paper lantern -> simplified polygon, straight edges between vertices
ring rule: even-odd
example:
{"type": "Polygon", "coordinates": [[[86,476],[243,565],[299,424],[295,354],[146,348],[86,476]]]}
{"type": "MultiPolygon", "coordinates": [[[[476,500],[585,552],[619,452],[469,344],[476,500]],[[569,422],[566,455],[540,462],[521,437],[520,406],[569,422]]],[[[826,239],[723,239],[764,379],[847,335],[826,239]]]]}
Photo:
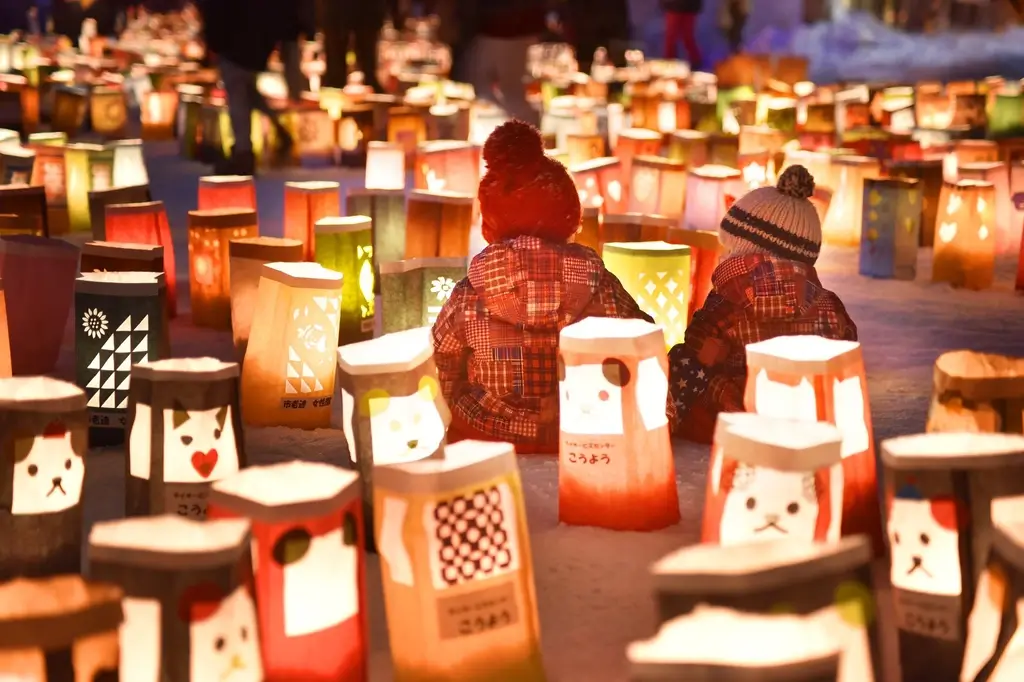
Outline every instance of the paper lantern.
{"type": "Polygon", "coordinates": [[[794,538],[785,538],[749,545],[725,546],[702,544],[680,549],[659,560],[652,568],[659,623],[692,613],[702,604],[733,609],[745,613],[764,615],[788,613],[816,622],[819,628],[833,638],[843,648],[837,682],[882,682],[878,611],[873,586],[870,543],[861,535],[830,543],[810,543],[794,538]]]}
{"type": "MultiPolygon", "coordinates": [[[[177,315],[177,276],[173,242],[163,202],[146,200],[138,203],[108,204],[104,206],[94,205],[92,213],[97,214],[102,207],[104,212],[102,233],[106,241],[140,244],[158,245],[162,247],[163,266],[166,288],[167,308],[170,318],[177,315]]],[[[132,194],[137,194],[140,199],[143,194],[148,195],[148,188],[123,188],[124,192],[116,197],[104,197],[104,200],[122,198],[130,199],[132,194]]]]}
{"type": "Polygon", "coordinates": [[[858,156],[840,156],[833,158],[832,163],[837,172],[837,183],[822,229],[824,243],[841,246],[859,246],[863,219],[862,206],[866,179],[879,177],[880,169],[878,159],[858,156]]]}
{"type": "Polygon", "coordinates": [[[709,135],[708,163],[712,165],[720,165],[733,168],[738,166],[740,152],[739,147],[739,136],[738,131],[734,133],[726,132],[714,132],[709,135]]]}
{"type": "Polygon", "coordinates": [[[229,240],[229,265],[231,322],[234,344],[239,357],[244,357],[246,347],[248,342],[259,282],[264,264],[272,262],[298,262],[302,260],[304,252],[304,245],[300,240],[269,237],[250,237],[229,240]]]}
{"type": "Polygon", "coordinates": [[[297,239],[305,243],[304,259],[312,259],[315,254],[315,223],[322,218],[340,215],[340,184],[335,181],[309,181],[305,182],[285,182],[285,215],[283,237],[297,239]]]}
{"type": "Polygon", "coordinates": [[[367,147],[369,141],[376,139],[374,111],[372,107],[360,105],[353,105],[345,107],[338,123],[338,142],[341,153],[341,165],[346,166],[355,166],[366,165],[367,147]]]}
{"type": "Polygon", "coordinates": [[[859,274],[871,277],[911,280],[915,279],[921,215],[921,191],[916,180],[891,178],[879,179],[867,178],[864,182],[863,204],[862,208],[863,222],[859,261],[859,274]]]}
{"type": "Polygon", "coordinates": [[[694,130],[673,130],[669,138],[669,146],[668,157],[673,160],[684,164],[689,168],[695,168],[706,164],[708,160],[709,146],[709,137],[707,133],[694,130]]]}
{"type": "Polygon", "coordinates": [[[449,299],[456,284],[468,274],[469,258],[424,258],[380,263],[381,310],[380,315],[382,333],[388,334],[414,328],[433,325],[445,302],[449,299]]]}
{"type": "Polygon", "coordinates": [[[657,157],[638,156],[633,160],[628,205],[628,211],[640,213],[656,214],[678,219],[682,215],[687,176],[686,167],[683,163],[657,157]]]}
{"type": "Polygon", "coordinates": [[[610,242],[632,243],[641,242],[664,241],[669,230],[675,227],[677,223],[673,219],[662,216],[633,213],[623,214],[605,214],[601,228],[599,254],[603,252],[603,245],[610,242]]]}
{"type": "Polygon", "coordinates": [[[199,178],[197,210],[232,209],[248,210],[257,211],[256,193],[252,176],[229,175],[205,176],[199,178]]]}
{"type": "Polygon", "coordinates": [[[0,184],[27,184],[31,181],[33,167],[35,159],[35,151],[17,146],[15,147],[5,147],[0,150],[0,168],[2,168],[2,176],[0,176],[0,184]]]}
{"type": "Polygon", "coordinates": [[[742,682],[746,680],[785,680],[789,682],[834,682],[839,674],[841,649],[839,643],[823,630],[817,620],[788,615],[762,615],[736,612],[729,609],[701,606],[689,614],[665,623],[653,638],[632,643],[627,650],[631,682],[660,682],[664,680],[712,679],[727,682],[742,682]],[[750,643],[739,647],[737,642],[750,643]]]}
{"type": "Polygon", "coordinates": [[[983,163],[996,163],[1000,161],[1000,151],[997,143],[990,140],[963,139],[954,141],[953,152],[956,158],[958,167],[970,164],[983,163]]]}
{"type": "Polygon", "coordinates": [[[570,166],[588,162],[605,156],[605,144],[604,139],[599,133],[576,133],[565,136],[570,166]]]}
{"type": "Polygon", "coordinates": [[[473,217],[474,195],[446,191],[413,190],[408,196],[405,259],[467,257],[469,250],[469,240],[473,217]]]}
{"type": "Polygon", "coordinates": [[[614,155],[620,159],[622,167],[622,177],[628,184],[628,180],[631,176],[633,159],[638,156],[657,156],[660,152],[662,141],[662,134],[656,131],[639,128],[630,128],[620,131],[614,150],[614,155]]]}
{"type": "Polygon", "coordinates": [[[239,407],[239,365],[208,358],[180,358],[161,360],[142,360],[131,369],[131,392],[127,410],[128,452],[125,515],[130,516],[171,514],[198,519],[206,518],[209,491],[213,482],[232,476],[245,467],[247,463],[239,407]]]}
{"type": "Polygon", "coordinates": [[[264,680],[255,603],[243,580],[242,565],[250,545],[250,522],[232,519],[201,522],[170,515],[101,522],[94,524],[89,536],[89,575],[94,579],[115,583],[123,589],[124,624],[120,631],[120,670],[125,679],[151,680],[176,678],[185,682],[204,682],[213,679],[254,682],[264,680]]]}
{"type": "Polygon", "coordinates": [[[242,375],[242,412],[244,423],[253,426],[283,426],[295,428],[327,428],[330,423],[331,404],[334,391],[342,275],[315,263],[271,263],[263,266],[242,375]]]}
{"type": "Polygon", "coordinates": [[[373,225],[373,249],[375,264],[400,260],[405,257],[406,237],[406,200],[404,190],[375,190],[349,189],[346,196],[346,215],[362,215],[370,217],[373,225]]]}
{"type": "Polygon", "coordinates": [[[293,153],[300,163],[317,165],[332,164],[338,147],[337,125],[328,112],[303,102],[301,106],[290,109],[282,115],[282,122],[292,135],[295,143],[293,153]]]}
{"type": "Polygon", "coordinates": [[[582,208],[581,217],[581,225],[577,232],[571,240],[575,243],[580,244],[592,249],[596,252],[601,249],[600,239],[601,229],[601,225],[600,208],[593,206],[586,206],[582,208]]]}
{"type": "Polygon", "coordinates": [[[179,102],[179,94],[173,90],[151,91],[145,94],[140,100],[141,135],[144,140],[168,140],[173,139],[175,132],[176,113],[179,102]]]}
{"type": "Polygon", "coordinates": [[[722,247],[717,231],[706,231],[672,228],[666,231],[665,241],[671,244],[684,245],[690,247],[690,277],[688,305],[686,320],[687,325],[696,310],[701,308],[713,287],[711,278],[718,264],[722,247]]]}
{"type": "Polygon", "coordinates": [[[0,585],[0,673],[10,680],[92,680],[119,679],[119,653],[118,628],[123,620],[121,603],[122,591],[114,585],[88,582],[75,574],[38,580],[17,579],[0,585]]]}
{"type": "Polygon", "coordinates": [[[93,132],[108,138],[117,138],[121,137],[128,121],[127,112],[127,105],[123,88],[100,86],[92,89],[89,105],[91,125],[93,132]]]}
{"type": "Polygon", "coordinates": [[[163,274],[163,247],[158,245],[117,242],[90,241],[84,244],[81,251],[80,269],[82,273],[101,272],[150,272],[163,274]]]}
{"type": "Polygon", "coordinates": [[[113,150],[112,186],[117,187],[127,187],[141,185],[148,185],[149,179],[143,152],[142,140],[135,139],[114,141],[107,146],[113,150]]]}
{"type": "Polygon", "coordinates": [[[395,682],[445,678],[469,682],[544,679],[529,533],[515,452],[512,444],[466,441],[444,448],[444,458],[378,467],[375,471],[374,512],[395,682]],[[466,560],[454,549],[465,543],[472,549],[466,560]]]}
{"type": "Polygon", "coordinates": [[[404,149],[406,156],[406,165],[411,167],[415,161],[415,156],[418,145],[426,141],[426,120],[420,110],[410,107],[395,107],[388,110],[387,125],[387,141],[400,146],[404,149]]]}
{"type": "Polygon", "coordinates": [[[736,199],[746,193],[747,189],[740,171],[722,165],[705,165],[688,171],[685,194],[687,198],[683,216],[683,224],[687,229],[717,232],[720,224],[728,209],[736,199]]]}
{"type": "Polygon", "coordinates": [[[230,265],[229,244],[232,239],[258,236],[257,217],[255,211],[239,209],[208,209],[188,212],[188,247],[190,263],[189,278],[193,325],[228,330],[231,323],[230,288],[230,265]]]}
{"type": "Polygon", "coordinates": [[[973,588],[987,558],[993,537],[989,508],[994,497],[1024,494],[1024,436],[1001,434],[935,433],[907,436],[881,441],[882,461],[885,467],[885,493],[895,619],[899,632],[899,651],[903,680],[957,680],[964,654],[966,633],[973,588]]]}
{"type": "Polygon", "coordinates": [[[987,136],[994,138],[1012,138],[1024,136],[1024,94],[1005,92],[993,94],[988,113],[987,136]]]}
{"type": "Polygon", "coordinates": [[[94,240],[101,241],[107,240],[106,223],[107,219],[106,208],[111,205],[143,203],[150,202],[152,199],[148,185],[140,185],[136,186],[114,187],[98,190],[93,190],[88,193],[88,200],[91,230],[94,240]]]}
{"type": "Polygon", "coordinates": [[[78,249],[66,241],[26,235],[0,236],[0,276],[7,291],[19,293],[6,297],[6,318],[13,375],[40,375],[52,372],[59,358],[66,323],[72,309],[75,281],[78,269],[78,249]]]}
{"type": "Polygon", "coordinates": [[[1022,225],[1015,222],[1010,198],[1009,171],[1006,162],[985,162],[983,163],[969,163],[959,166],[959,180],[974,180],[991,184],[993,188],[995,204],[992,210],[993,221],[989,226],[994,232],[996,254],[1019,253],[1021,249],[1021,239],[1022,225]]]}
{"type": "Polygon", "coordinates": [[[372,221],[365,215],[344,217],[324,218],[318,221],[315,227],[317,236],[315,259],[321,265],[342,274],[342,289],[339,344],[345,344],[372,338],[374,329],[375,303],[375,276],[373,264],[372,221]]]}
{"type": "Polygon", "coordinates": [[[41,132],[28,134],[28,142],[30,146],[53,146],[62,147],[66,145],[68,141],[68,137],[67,133],[59,132],[41,132]]]}
{"type": "Polygon", "coordinates": [[[42,236],[49,236],[49,226],[46,202],[45,191],[43,187],[19,185],[0,185],[0,214],[7,215],[16,215],[25,220],[31,219],[35,224],[41,226],[42,236]]]}
{"type": "Polygon", "coordinates": [[[91,230],[89,206],[89,191],[101,190],[112,186],[113,152],[101,145],[85,144],[69,144],[65,149],[65,164],[66,198],[71,230],[77,232],[91,230]]]}
{"type": "MultiPolygon", "coordinates": [[[[79,572],[81,560],[82,496],[87,446],[87,427],[84,392],[72,384],[51,377],[0,378],[0,466],[4,479],[4,493],[0,509],[0,532],[6,540],[0,550],[0,581],[19,576],[40,576],[79,572]]],[[[7,640],[0,638],[0,653],[7,640]]]]}
{"type": "Polygon", "coordinates": [[[935,360],[932,394],[926,430],[930,432],[963,432],[1024,433],[1022,418],[1024,414],[1024,360],[1014,357],[964,350],[945,352],[935,360]]]}
{"type": "Polygon", "coordinates": [[[405,186],[405,169],[406,151],[403,145],[372,141],[368,143],[365,179],[365,185],[366,189],[389,190],[403,190],[405,186]]]}
{"type": "Polygon", "coordinates": [[[69,218],[67,208],[67,195],[65,179],[65,146],[37,146],[33,148],[36,154],[30,185],[43,186],[45,191],[48,217],[51,234],[61,234],[67,232],[69,228],[69,218]]]}
{"type": "Polygon", "coordinates": [[[891,177],[917,180],[920,191],[920,235],[919,246],[929,248],[934,245],[935,226],[943,180],[942,160],[937,158],[912,161],[894,161],[887,164],[887,170],[891,177]]]}
{"type": "Polygon", "coordinates": [[[954,95],[953,117],[951,127],[960,128],[965,128],[972,131],[984,131],[987,123],[986,108],[987,96],[983,94],[964,94],[954,95]]]}
{"type": "Polygon", "coordinates": [[[296,461],[275,465],[250,468],[214,484],[210,493],[210,518],[243,517],[252,521],[252,558],[264,673],[269,682],[327,681],[360,682],[367,679],[369,638],[367,621],[359,481],[357,474],[323,463],[296,461]]]}
{"type": "Polygon", "coordinates": [[[744,403],[747,410],[771,417],[808,422],[828,422],[836,425],[842,435],[843,481],[842,506],[842,536],[866,533],[876,541],[876,549],[881,550],[881,544],[874,447],[865,373],[860,345],[856,342],[832,340],[816,336],[781,336],[746,346],[747,380],[744,403]]]}
{"type": "Polygon", "coordinates": [[[948,93],[943,92],[941,88],[935,89],[930,89],[922,91],[919,87],[915,97],[915,117],[919,128],[940,130],[949,128],[953,121],[954,115],[954,100],[948,93]]]}
{"type": "Polygon", "coordinates": [[[632,243],[610,242],[603,245],[602,257],[608,270],[617,277],[642,310],[651,316],[656,324],[662,327],[667,349],[684,341],[690,297],[691,268],[690,247],[683,245],[675,245],[660,241],[645,241],[632,243]]]}
{"type": "Polygon", "coordinates": [[[607,213],[618,213],[625,209],[625,198],[623,186],[622,165],[621,161],[614,157],[597,159],[570,168],[577,187],[581,203],[584,207],[591,206],[597,207],[607,213]]]}
{"type": "Polygon", "coordinates": [[[65,85],[58,85],[54,90],[54,97],[51,115],[51,128],[55,131],[71,137],[75,136],[82,128],[89,107],[88,91],[82,88],[65,85]]]}
{"type": "Polygon", "coordinates": [[[565,327],[560,333],[558,371],[560,404],[559,515],[560,522],[622,530],[651,531],[677,523],[680,516],[667,414],[668,374],[664,335],[659,327],[641,320],[591,317],[565,327]]]}
{"type": "MultiPolygon", "coordinates": [[[[433,191],[446,190],[475,195],[479,183],[481,163],[481,150],[479,146],[466,142],[451,140],[441,140],[425,143],[419,146],[414,169],[414,188],[433,191]]],[[[404,173],[401,185],[404,189],[404,173]]]]}
{"type": "Polygon", "coordinates": [[[932,270],[932,282],[946,282],[953,286],[976,290],[990,288],[994,278],[995,245],[994,210],[996,205],[995,188],[991,183],[969,180],[962,180],[954,183],[944,183],[936,223],[932,270]]]}
{"type": "Polygon", "coordinates": [[[803,165],[814,178],[816,188],[820,188],[834,190],[835,179],[832,170],[832,161],[833,155],[822,151],[810,151],[802,149],[786,150],[782,166],[779,170],[780,174],[793,165],[803,165]]]}

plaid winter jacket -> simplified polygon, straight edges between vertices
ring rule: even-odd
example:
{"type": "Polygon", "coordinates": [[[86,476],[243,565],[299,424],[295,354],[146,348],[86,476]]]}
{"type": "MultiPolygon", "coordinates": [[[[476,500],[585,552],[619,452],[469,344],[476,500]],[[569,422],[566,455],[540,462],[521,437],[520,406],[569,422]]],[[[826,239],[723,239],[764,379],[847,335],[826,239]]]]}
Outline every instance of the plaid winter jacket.
{"type": "Polygon", "coordinates": [[[785,335],[814,335],[832,339],[857,341],[857,329],[839,298],[833,293],[823,288],[813,266],[768,255],[755,254],[727,258],[719,264],[712,276],[713,289],[702,308],[696,312],[686,331],[685,341],[669,350],[670,390],[677,410],[673,434],[700,442],[710,443],[718,412],[744,411],[743,399],[747,375],[745,348],[747,344],[785,335]]]}
{"type": "Polygon", "coordinates": [[[651,321],[592,249],[581,245],[548,242],[534,236],[522,236],[490,245],[473,259],[467,277],[456,285],[433,326],[434,350],[440,385],[452,413],[448,442],[469,438],[513,443],[523,453],[557,453],[559,436],[559,396],[557,368],[559,333],[564,327],[587,317],[639,318],[651,321]]]}

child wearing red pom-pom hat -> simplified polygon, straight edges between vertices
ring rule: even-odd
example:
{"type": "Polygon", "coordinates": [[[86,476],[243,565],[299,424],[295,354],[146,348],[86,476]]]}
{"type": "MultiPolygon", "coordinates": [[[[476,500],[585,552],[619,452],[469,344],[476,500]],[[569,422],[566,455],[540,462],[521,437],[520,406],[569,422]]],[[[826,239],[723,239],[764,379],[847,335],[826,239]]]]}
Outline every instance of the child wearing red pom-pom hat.
{"type": "Polygon", "coordinates": [[[514,443],[520,453],[558,453],[559,432],[559,396],[556,366],[560,330],[586,317],[642,318],[651,321],[591,248],[570,242],[581,225],[581,207],[576,186],[563,165],[546,156],[538,129],[515,119],[495,129],[482,150],[488,169],[479,186],[482,232],[489,245],[472,260],[467,277],[457,284],[433,326],[435,357],[441,389],[452,413],[449,442],[470,438],[514,443]]]}

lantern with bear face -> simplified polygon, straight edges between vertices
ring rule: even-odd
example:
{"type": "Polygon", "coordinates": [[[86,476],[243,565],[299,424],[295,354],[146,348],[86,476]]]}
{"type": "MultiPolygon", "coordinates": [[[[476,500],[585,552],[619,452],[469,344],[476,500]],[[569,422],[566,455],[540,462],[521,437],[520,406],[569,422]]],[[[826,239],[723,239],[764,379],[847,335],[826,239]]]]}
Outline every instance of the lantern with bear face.
{"type": "Polygon", "coordinates": [[[667,413],[668,381],[664,333],[659,327],[643,320],[590,317],[566,327],[560,332],[558,370],[560,407],[559,492],[559,520],[570,524],[595,526],[619,530],[656,530],[679,522],[680,516],[667,413]]]}
{"type": "Polygon", "coordinates": [[[357,474],[327,464],[295,460],[287,463],[249,468],[214,485],[210,493],[210,518],[241,517],[252,521],[252,556],[265,678],[268,682],[362,682],[367,679],[368,640],[359,482],[357,474]]]}
{"type": "Polygon", "coordinates": [[[374,329],[375,309],[375,275],[373,265],[372,220],[365,216],[323,218],[316,223],[316,241],[315,258],[318,263],[342,274],[342,299],[339,343],[343,345],[372,338],[374,329]]]}
{"type": "Polygon", "coordinates": [[[304,260],[312,260],[315,255],[316,222],[323,218],[340,215],[340,186],[338,182],[330,181],[312,181],[308,182],[285,182],[285,216],[283,234],[285,238],[301,240],[305,245],[304,260]]]}
{"type": "Polygon", "coordinates": [[[405,257],[406,239],[406,202],[404,190],[379,190],[349,189],[346,198],[346,215],[365,215],[371,219],[373,227],[373,254],[375,266],[379,268],[379,264],[401,260],[405,257]]]}
{"type": "MultiPolygon", "coordinates": [[[[108,206],[115,205],[134,204],[151,202],[150,190],[148,185],[136,185],[138,186],[112,187],[100,190],[93,190],[88,193],[91,230],[94,239],[98,241],[134,241],[138,243],[147,243],[145,239],[118,238],[113,236],[108,240],[106,231],[107,214],[106,210],[108,206]]],[[[162,202],[158,202],[162,210],[162,202]]]]}
{"type": "Polygon", "coordinates": [[[272,262],[297,262],[302,261],[305,245],[299,240],[261,236],[233,239],[229,242],[231,325],[235,348],[240,358],[244,356],[249,336],[257,295],[258,286],[264,264],[272,262]]]}
{"type": "Polygon", "coordinates": [[[444,304],[448,301],[456,284],[468,274],[468,258],[422,258],[380,263],[381,310],[379,317],[382,333],[386,334],[434,324],[444,304]]]}
{"type": "Polygon", "coordinates": [[[245,579],[251,538],[248,520],[224,519],[201,522],[171,514],[101,522],[93,525],[88,541],[89,573],[91,579],[114,583],[123,590],[124,623],[120,631],[120,668],[123,679],[142,680],[172,679],[187,682],[261,682],[264,678],[260,651],[258,622],[254,600],[245,579]]]}
{"type": "Polygon", "coordinates": [[[618,213],[624,210],[626,197],[624,192],[621,160],[615,157],[606,157],[592,160],[588,162],[572,166],[570,170],[578,190],[582,207],[597,207],[604,213],[618,213]]]}
{"type": "Polygon", "coordinates": [[[480,147],[471,143],[455,140],[439,140],[425,143],[419,146],[414,171],[414,188],[424,190],[447,190],[475,195],[480,177],[480,147]]]}
{"type": "Polygon", "coordinates": [[[657,157],[638,156],[633,161],[629,184],[630,188],[627,210],[633,212],[662,215],[679,220],[682,214],[684,193],[686,188],[686,167],[683,163],[657,157]]]}
{"type": "Polygon", "coordinates": [[[468,256],[470,232],[473,218],[474,195],[445,191],[433,191],[413,190],[408,197],[405,259],[424,258],[455,258],[468,256]]]}
{"type": "Polygon", "coordinates": [[[257,236],[258,230],[256,211],[237,209],[189,210],[188,221],[189,278],[193,325],[224,330],[230,329],[231,319],[230,292],[230,266],[229,243],[233,239],[257,236]]]}
{"type": "Polygon", "coordinates": [[[220,175],[218,176],[204,176],[199,179],[197,210],[233,209],[257,211],[256,192],[252,176],[242,175],[220,175]]]}
{"type": "Polygon", "coordinates": [[[632,243],[609,242],[603,245],[602,257],[608,270],[619,278],[627,292],[636,299],[638,305],[662,327],[668,348],[683,342],[686,328],[690,294],[691,269],[690,248],[686,246],[669,244],[663,241],[632,243]]]}
{"type": "Polygon", "coordinates": [[[944,353],[935,360],[932,395],[926,428],[928,432],[959,432],[1024,433],[1024,359],[1001,355],[962,350],[944,353]]]}
{"type": "Polygon", "coordinates": [[[955,287],[979,290],[990,288],[994,279],[995,254],[994,213],[996,202],[995,188],[991,183],[969,180],[961,180],[954,183],[945,183],[940,197],[938,214],[936,220],[932,273],[932,282],[945,282],[955,287]]]}

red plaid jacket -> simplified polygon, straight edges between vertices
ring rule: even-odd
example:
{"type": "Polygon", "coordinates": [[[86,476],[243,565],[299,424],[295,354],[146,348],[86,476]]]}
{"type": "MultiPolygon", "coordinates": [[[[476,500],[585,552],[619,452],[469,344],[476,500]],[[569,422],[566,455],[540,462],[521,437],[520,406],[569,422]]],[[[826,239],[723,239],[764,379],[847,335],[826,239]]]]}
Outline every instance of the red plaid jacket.
{"type": "Polygon", "coordinates": [[[768,255],[756,254],[727,258],[719,264],[712,276],[713,289],[702,308],[696,312],[686,331],[685,341],[669,350],[670,386],[677,417],[673,430],[674,434],[696,441],[710,443],[718,412],[744,411],[743,399],[747,375],[745,348],[747,344],[785,335],[814,335],[832,339],[857,341],[857,329],[839,298],[833,293],[823,288],[813,266],[768,255]]]}
{"type": "Polygon", "coordinates": [[[452,412],[449,442],[470,438],[514,443],[520,452],[557,454],[559,435],[559,396],[556,364],[560,329],[587,317],[641,318],[651,321],[592,249],[581,245],[553,243],[528,235],[490,245],[472,260],[467,278],[457,284],[433,326],[435,358],[441,390],[452,412]]]}

